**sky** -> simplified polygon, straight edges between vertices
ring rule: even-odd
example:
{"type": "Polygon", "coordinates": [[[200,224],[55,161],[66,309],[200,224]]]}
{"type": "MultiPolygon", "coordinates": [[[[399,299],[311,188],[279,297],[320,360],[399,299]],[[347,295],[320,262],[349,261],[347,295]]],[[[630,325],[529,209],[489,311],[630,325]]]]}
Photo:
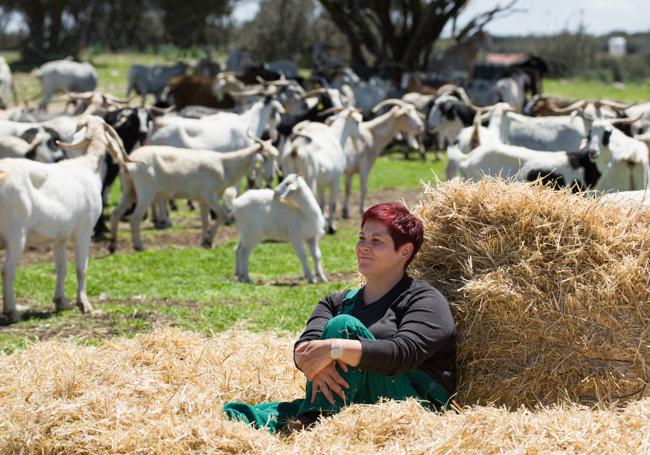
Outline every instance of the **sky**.
{"type": "MultiPolygon", "coordinates": [[[[542,35],[555,34],[564,30],[575,31],[582,18],[587,33],[598,35],[606,34],[613,31],[622,31],[630,33],[650,31],[650,0],[518,0],[515,8],[522,11],[494,20],[485,29],[494,35],[520,35],[529,34],[542,35]]],[[[460,16],[458,23],[459,27],[476,14],[492,9],[495,5],[506,5],[510,0],[472,0],[460,16]]],[[[234,14],[237,21],[244,21],[254,17],[258,9],[259,0],[243,0],[236,7],[234,14]]]]}

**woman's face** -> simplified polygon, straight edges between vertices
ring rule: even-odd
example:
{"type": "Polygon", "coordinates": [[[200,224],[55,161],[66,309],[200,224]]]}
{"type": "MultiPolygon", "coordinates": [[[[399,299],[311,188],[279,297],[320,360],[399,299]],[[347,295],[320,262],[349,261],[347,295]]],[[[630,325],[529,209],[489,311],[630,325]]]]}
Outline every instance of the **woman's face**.
{"type": "Polygon", "coordinates": [[[367,278],[370,276],[378,277],[395,274],[398,271],[403,274],[404,268],[404,264],[409,257],[412,250],[412,244],[408,243],[401,246],[396,252],[394,242],[386,226],[380,221],[368,219],[360,231],[358,242],[356,246],[356,251],[358,267],[359,272],[367,278]]]}

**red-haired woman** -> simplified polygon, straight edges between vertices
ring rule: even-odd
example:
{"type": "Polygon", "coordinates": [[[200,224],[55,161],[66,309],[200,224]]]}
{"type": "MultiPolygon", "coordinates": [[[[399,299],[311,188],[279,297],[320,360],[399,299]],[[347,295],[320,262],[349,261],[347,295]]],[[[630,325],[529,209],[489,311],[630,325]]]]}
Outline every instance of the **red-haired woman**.
{"type": "Polygon", "coordinates": [[[307,378],[306,398],[282,403],[267,403],[254,406],[237,402],[225,404],[225,412],[230,418],[242,420],[273,432],[285,427],[308,426],[321,415],[329,415],[352,403],[377,403],[382,397],[399,400],[413,397],[422,400],[423,404],[432,408],[444,408],[455,390],[456,376],[456,334],[454,321],[447,301],[437,290],[425,282],[410,278],[405,271],[423,243],[423,225],[403,204],[378,204],[368,209],[363,216],[356,252],[358,269],[365,279],[364,287],[349,292],[330,295],[316,305],[304,331],[294,346],[294,362],[307,378]]]}

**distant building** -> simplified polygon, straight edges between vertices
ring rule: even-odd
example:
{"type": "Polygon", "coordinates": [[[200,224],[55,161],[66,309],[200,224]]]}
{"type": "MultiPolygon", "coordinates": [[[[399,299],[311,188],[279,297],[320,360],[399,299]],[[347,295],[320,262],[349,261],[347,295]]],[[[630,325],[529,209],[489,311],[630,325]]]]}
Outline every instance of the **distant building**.
{"type": "Polygon", "coordinates": [[[614,36],[609,39],[608,44],[608,51],[611,56],[617,57],[621,57],[626,55],[626,39],[621,36],[614,36]]]}

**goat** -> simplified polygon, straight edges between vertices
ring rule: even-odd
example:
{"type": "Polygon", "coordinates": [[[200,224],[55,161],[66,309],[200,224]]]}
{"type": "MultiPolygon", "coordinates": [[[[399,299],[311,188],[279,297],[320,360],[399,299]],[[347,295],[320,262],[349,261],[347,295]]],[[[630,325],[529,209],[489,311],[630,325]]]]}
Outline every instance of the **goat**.
{"type": "Polygon", "coordinates": [[[320,261],[321,253],[318,244],[319,238],[324,232],[325,220],[314,196],[302,177],[290,173],[274,190],[264,189],[247,191],[232,202],[232,212],[241,235],[236,248],[236,261],[235,274],[241,281],[250,282],[248,270],[248,261],[251,253],[262,240],[290,241],[302,264],[305,277],[311,284],[315,281],[310,269],[302,243],[306,242],[313,259],[317,277],[323,282],[327,281],[320,261]]]}
{"type": "Polygon", "coordinates": [[[321,207],[325,207],[325,189],[329,188],[330,193],[327,232],[331,234],[335,233],[335,223],[336,203],[340,189],[341,178],[345,170],[347,162],[347,157],[344,150],[348,137],[361,138],[359,127],[362,120],[361,115],[355,110],[347,108],[342,110],[334,119],[331,125],[313,122],[307,122],[299,124],[294,127],[294,138],[290,147],[286,147],[281,159],[282,169],[285,173],[295,173],[303,176],[314,193],[318,195],[318,199],[321,207]]]}
{"type": "Polygon", "coordinates": [[[25,247],[43,244],[53,244],[57,276],[54,300],[56,310],[62,310],[70,307],[64,292],[64,283],[67,270],[66,251],[66,240],[73,239],[77,276],[77,294],[76,303],[82,312],[87,313],[93,310],[86,293],[86,276],[92,229],[102,209],[101,183],[105,167],[104,156],[108,150],[117,162],[124,163],[129,161],[114,130],[99,117],[90,116],[80,125],[84,136],[79,142],[58,144],[63,148],[84,154],[73,159],[53,164],[45,164],[23,159],[4,159],[0,164],[0,245],[6,249],[3,271],[3,312],[10,322],[18,322],[19,315],[15,305],[14,288],[15,272],[25,247]]]}
{"type": "Polygon", "coordinates": [[[639,119],[635,118],[609,119],[596,119],[591,123],[589,131],[586,136],[587,148],[592,155],[604,154],[609,157],[608,170],[599,183],[594,189],[602,191],[625,191],[644,190],[650,181],[650,167],[647,147],[645,143],[636,139],[628,137],[619,130],[612,127],[622,124],[632,124],[639,119]]]}
{"type": "Polygon", "coordinates": [[[452,143],[463,128],[471,126],[477,111],[470,106],[471,102],[465,93],[463,89],[458,89],[458,93],[462,94],[460,98],[454,95],[444,94],[436,98],[428,113],[427,122],[427,131],[436,133],[438,140],[437,149],[442,150],[452,143]]]}
{"type": "Polygon", "coordinates": [[[38,139],[36,155],[42,157],[37,161],[48,162],[55,162],[65,158],[65,153],[58,147],[56,143],[61,137],[55,130],[39,123],[28,123],[8,121],[0,121],[0,136],[16,137],[26,142],[31,144],[38,139]]]}
{"type": "Polygon", "coordinates": [[[39,109],[45,110],[51,97],[56,91],[63,90],[71,92],[80,92],[91,91],[95,89],[97,84],[97,70],[88,62],[80,63],[69,60],[57,60],[49,62],[34,70],[30,73],[38,78],[42,86],[42,99],[39,105],[39,109]]]}
{"type": "Polygon", "coordinates": [[[174,105],[178,111],[188,106],[203,106],[212,108],[227,109],[231,109],[235,107],[235,100],[230,94],[226,94],[221,98],[216,97],[213,90],[216,78],[207,78],[196,75],[185,75],[173,78],[170,82],[168,96],[170,102],[174,105]]]}
{"type": "Polygon", "coordinates": [[[458,168],[462,177],[474,180],[479,180],[485,175],[497,176],[505,178],[512,178],[522,181],[534,181],[541,178],[543,183],[555,187],[571,187],[575,192],[594,188],[602,174],[606,172],[609,158],[606,154],[597,154],[586,152],[542,151],[533,150],[522,147],[498,143],[489,143],[475,148],[469,155],[464,155],[456,144],[448,148],[449,157],[458,163],[458,168]]]}
{"type": "Polygon", "coordinates": [[[236,183],[244,176],[250,173],[256,165],[258,155],[272,164],[264,169],[272,174],[274,161],[280,153],[269,143],[257,140],[256,144],[239,150],[226,153],[216,153],[210,150],[185,149],[165,146],[142,146],[130,155],[135,162],[127,165],[127,172],[121,174],[122,190],[121,200],[111,216],[111,235],[109,249],[111,253],[116,251],[118,222],[132,204],[136,202],[136,207],[130,219],[133,248],[139,251],[144,250],[140,233],[140,223],[149,206],[157,199],[189,198],[198,200],[201,208],[202,226],[202,247],[210,247],[219,224],[225,220],[226,212],[220,201],[225,189],[236,183]],[[212,225],[208,226],[209,209],[217,212],[217,218],[212,225]]]}
{"type": "Polygon", "coordinates": [[[137,94],[141,96],[141,105],[144,106],[145,100],[147,94],[154,94],[156,102],[160,102],[162,94],[172,78],[178,76],[183,75],[187,71],[188,65],[182,62],[179,62],[172,66],[154,65],[150,67],[143,65],[135,64],[130,67],[128,74],[128,82],[126,92],[126,97],[129,97],[130,92],[134,90],[137,94]]]}
{"type": "MultiPolygon", "coordinates": [[[[153,118],[150,111],[144,108],[127,108],[122,110],[108,112],[104,117],[105,121],[114,128],[121,140],[126,153],[129,155],[137,144],[143,145],[149,130],[153,122],[153,118]]],[[[110,155],[106,155],[106,163],[107,169],[102,184],[102,189],[103,201],[102,212],[94,228],[94,239],[97,240],[103,239],[108,230],[105,219],[104,210],[108,205],[108,196],[112,186],[120,171],[120,167],[112,159],[110,155]]]]}
{"type": "Polygon", "coordinates": [[[367,192],[369,174],[377,158],[394,137],[400,133],[411,135],[421,134],[424,130],[424,125],[415,107],[399,99],[388,99],[376,105],[373,111],[377,111],[387,105],[394,105],[390,111],[369,121],[364,122],[359,126],[364,139],[362,147],[357,151],[353,148],[347,147],[347,163],[345,169],[345,194],[342,212],[342,218],[349,218],[349,201],[353,174],[360,173],[360,213],[364,213],[364,203],[367,192]]]}
{"type": "Polygon", "coordinates": [[[277,134],[276,126],[280,121],[279,115],[284,109],[280,103],[271,96],[266,96],[241,114],[223,112],[197,119],[193,119],[178,117],[164,117],[157,119],[156,123],[158,127],[147,140],[147,145],[166,145],[184,148],[192,148],[225,151],[235,150],[251,145],[249,133],[260,138],[269,126],[270,134],[274,140],[277,134]]]}

